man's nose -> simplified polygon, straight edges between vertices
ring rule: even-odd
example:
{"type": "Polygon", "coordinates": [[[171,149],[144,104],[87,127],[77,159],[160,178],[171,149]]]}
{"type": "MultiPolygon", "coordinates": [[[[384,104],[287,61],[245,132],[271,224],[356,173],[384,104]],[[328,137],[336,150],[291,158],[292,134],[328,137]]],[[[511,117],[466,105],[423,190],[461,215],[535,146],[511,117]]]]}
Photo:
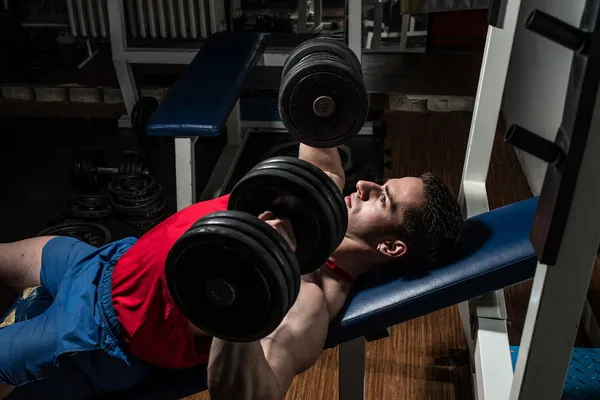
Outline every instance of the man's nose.
{"type": "Polygon", "coordinates": [[[373,186],[370,182],[364,181],[358,181],[356,186],[357,190],[357,194],[360,199],[364,201],[368,200],[369,197],[373,190],[373,186]]]}

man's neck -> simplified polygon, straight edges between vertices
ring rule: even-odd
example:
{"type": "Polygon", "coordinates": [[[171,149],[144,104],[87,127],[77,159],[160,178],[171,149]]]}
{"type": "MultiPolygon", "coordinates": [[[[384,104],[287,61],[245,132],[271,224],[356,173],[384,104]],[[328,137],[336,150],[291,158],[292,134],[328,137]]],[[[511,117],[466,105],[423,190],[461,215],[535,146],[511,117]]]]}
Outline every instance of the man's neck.
{"type": "Polygon", "coordinates": [[[347,237],[344,237],[343,241],[330,258],[341,268],[351,275],[353,279],[355,279],[372,268],[375,264],[373,261],[374,257],[373,250],[365,243],[355,239],[347,237]]]}

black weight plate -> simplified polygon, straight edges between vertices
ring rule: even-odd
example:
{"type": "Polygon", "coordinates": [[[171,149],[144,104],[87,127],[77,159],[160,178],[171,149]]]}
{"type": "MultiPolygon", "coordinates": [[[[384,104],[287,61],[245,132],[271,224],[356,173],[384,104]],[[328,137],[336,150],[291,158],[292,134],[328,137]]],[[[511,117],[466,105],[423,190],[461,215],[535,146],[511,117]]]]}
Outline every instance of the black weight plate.
{"type": "Polygon", "coordinates": [[[164,214],[166,209],[166,200],[162,200],[161,202],[154,207],[142,212],[134,213],[122,214],[122,219],[130,221],[141,220],[145,220],[147,219],[152,220],[160,218],[160,216],[164,214]]]}
{"type": "Polygon", "coordinates": [[[167,258],[165,270],[166,278],[171,295],[180,309],[192,323],[210,335],[226,340],[239,342],[259,340],[275,330],[287,312],[282,306],[288,296],[285,292],[287,286],[277,263],[264,246],[238,230],[239,220],[232,224],[232,220],[213,218],[209,215],[203,218],[201,223],[187,231],[173,246],[167,258]],[[231,304],[221,306],[210,300],[207,294],[207,284],[214,279],[223,279],[235,288],[235,298],[231,304]],[[202,225],[211,220],[212,224],[202,225]]]}
{"type": "Polygon", "coordinates": [[[291,67],[295,65],[303,58],[313,53],[329,53],[344,60],[362,76],[362,67],[360,62],[355,53],[347,46],[340,41],[333,38],[325,37],[319,37],[305,41],[297,46],[289,55],[284,63],[282,71],[282,80],[291,67]]]}
{"type": "Polygon", "coordinates": [[[108,188],[111,194],[119,199],[126,198],[128,199],[133,198],[140,198],[145,196],[149,193],[156,189],[154,179],[148,175],[123,175],[115,178],[109,183],[108,188]]]}
{"type": "Polygon", "coordinates": [[[115,205],[115,208],[122,207],[120,208],[137,207],[145,207],[156,202],[161,198],[163,194],[163,190],[162,186],[158,184],[154,184],[149,191],[140,197],[119,197],[113,196],[113,205],[115,205]]]}
{"type": "Polygon", "coordinates": [[[300,286],[300,269],[297,259],[287,241],[274,229],[265,222],[250,214],[233,210],[222,211],[221,214],[227,217],[241,221],[245,224],[259,230],[262,235],[267,235],[275,246],[269,246],[269,248],[282,267],[282,271],[288,282],[289,294],[289,305],[288,310],[294,304],[298,294],[300,286]]]}
{"type": "Polygon", "coordinates": [[[77,188],[94,188],[98,186],[99,182],[99,176],[97,172],[97,162],[100,162],[99,157],[91,154],[83,153],[77,153],[73,159],[70,166],[71,178],[77,188]]]}
{"type": "Polygon", "coordinates": [[[123,175],[149,174],[149,170],[141,159],[129,159],[120,164],[119,169],[119,173],[123,175]]]}
{"type": "Polygon", "coordinates": [[[334,217],[321,211],[328,208],[327,204],[322,197],[312,195],[317,190],[308,182],[288,171],[271,168],[262,172],[260,163],[239,181],[231,192],[228,204],[228,209],[244,211],[257,216],[268,209],[276,215],[290,218],[297,241],[296,255],[303,275],[319,268],[329,255],[329,246],[320,240],[321,235],[332,236],[331,227],[335,223],[334,217]]]}
{"type": "Polygon", "coordinates": [[[131,120],[131,124],[136,136],[139,138],[143,138],[147,136],[146,135],[147,124],[149,120],[158,107],[159,103],[155,98],[147,97],[142,97],[136,103],[132,111],[131,120]]]}
{"type": "Polygon", "coordinates": [[[339,244],[341,230],[343,226],[343,221],[339,211],[339,204],[335,198],[335,193],[332,193],[330,188],[324,184],[324,180],[316,175],[324,174],[321,170],[317,168],[317,172],[309,166],[313,164],[297,159],[291,159],[299,161],[299,163],[295,163],[289,159],[292,157],[276,157],[263,162],[263,165],[269,165],[275,168],[283,169],[293,173],[301,177],[312,184],[316,189],[315,195],[322,195],[328,205],[328,209],[322,211],[333,216],[335,222],[331,229],[336,234],[328,238],[321,238],[322,241],[327,239],[331,242],[330,249],[331,253],[336,249],[339,244]],[[309,164],[308,166],[304,164],[309,164]]]}
{"type": "Polygon", "coordinates": [[[271,227],[256,217],[243,212],[232,210],[217,212],[211,214],[211,218],[202,222],[202,225],[216,225],[221,224],[226,220],[239,231],[247,235],[257,242],[261,244],[265,250],[269,251],[275,261],[278,263],[279,269],[268,271],[276,276],[278,285],[285,284],[285,294],[287,294],[287,302],[282,305],[285,315],[293,304],[297,295],[294,279],[291,273],[295,265],[295,273],[299,278],[300,274],[297,260],[289,245],[284,247],[287,242],[271,227]]]}
{"type": "Polygon", "coordinates": [[[339,213],[341,222],[339,232],[340,233],[338,245],[339,245],[345,236],[348,225],[348,210],[345,201],[343,192],[330,177],[317,167],[311,163],[297,159],[288,159],[287,161],[294,164],[299,165],[302,163],[304,167],[312,171],[313,174],[320,179],[322,183],[327,186],[336,204],[335,208],[339,213]]]}
{"type": "Polygon", "coordinates": [[[151,201],[145,202],[132,206],[128,206],[114,203],[114,207],[117,212],[122,215],[133,216],[146,216],[158,210],[163,210],[166,206],[166,199],[162,197],[156,197],[151,201]]]}
{"type": "MultiPolygon", "coordinates": [[[[295,283],[290,264],[290,258],[295,260],[295,257],[290,247],[285,248],[280,245],[281,241],[286,242],[275,230],[257,217],[243,212],[231,210],[216,212],[211,214],[210,221],[203,221],[198,225],[211,224],[218,219],[220,223],[224,219],[231,220],[230,224],[234,224],[237,229],[263,245],[264,247],[278,263],[280,269],[278,273],[286,281],[287,285],[286,292],[288,295],[283,306],[284,310],[289,310],[297,295],[295,291],[295,283]]],[[[300,275],[296,260],[296,272],[298,276],[300,275]]]]}
{"type": "Polygon", "coordinates": [[[98,224],[87,222],[71,222],[47,228],[39,232],[36,236],[66,236],[75,238],[95,247],[100,247],[110,242],[111,238],[110,232],[103,226],[98,224]]]}
{"type": "Polygon", "coordinates": [[[48,228],[59,225],[75,222],[81,222],[81,220],[76,218],[72,218],[68,216],[65,212],[60,212],[50,216],[46,221],[44,225],[44,228],[48,228]]]}
{"type": "Polygon", "coordinates": [[[111,200],[107,196],[97,195],[89,195],[87,196],[82,196],[70,199],[66,204],[67,214],[71,217],[88,219],[103,218],[110,216],[112,212],[111,200]]]}
{"type": "Polygon", "coordinates": [[[363,82],[349,66],[331,57],[320,56],[315,54],[306,57],[293,67],[289,71],[281,85],[279,93],[278,105],[281,119],[293,138],[313,147],[322,148],[329,148],[338,146],[352,139],[360,130],[366,121],[368,110],[368,96],[363,82]],[[315,114],[313,107],[315,100],[322,96],[330,97],[335,105],[333,113],[327,117],[321,117],[315,114]]]}
{"type": "Polygon", "coordinates": [[[320,192],[327,198],[331,205],[331,211],[335,211],[336,221],[336,230],[338,233],[334,242],[334,250],[339,246],[345,235],[348,224],[348,212],[343,193],[331,178],[324,172],[313,164],[294,157],[273,157],[263,162],[270,163],[294,165],[299,168],[292,171],[298,173],[302,170],[304,178],[311,181],[315,187],[326,189],[320,192]]]}
{"type": "MultiPolygon", "coordinates": [[[[343,223],[334,195],[329,188],[322,183],[320,179],[313,175],[316,170],[307,168],[305,161],[299,160],[299,165],[288,162],[282,157],[278,160],[274,159],[268,160],[261,164],[260,171],[266,171],[272,168],[286,171],[292,173],[310,185],[311,193],[315,198],[319,196],[319,203],[326,207],[312,211],[319,215],[317,218],[321,224],[320,245],[327,249],[327,257],[322,259],[320,267],[337,248],[343,238],[341,235],[343,223]],[[324,228],[323,224],[331,222],[333,223],[324,228]]],[[[317,168],[318,173],[323,174],[323,172],[317,168]]],[[[308,270],[303,267],[303,271],[308,270]]]]}

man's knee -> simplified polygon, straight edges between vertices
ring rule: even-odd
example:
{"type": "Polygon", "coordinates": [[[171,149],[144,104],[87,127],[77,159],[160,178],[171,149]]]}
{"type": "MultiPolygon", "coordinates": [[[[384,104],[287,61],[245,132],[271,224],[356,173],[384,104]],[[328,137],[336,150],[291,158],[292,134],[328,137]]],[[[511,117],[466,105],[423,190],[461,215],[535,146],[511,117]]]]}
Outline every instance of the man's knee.
{"type": "Polygon", "coordinates": [[[42,256],[44,247],[55,236],[45,236],[26,239],[15,242],[0,244],[0,280],[1,280],[15,290],[19,292],[29,287],[40,286],[40,274],[42,263],[42,256]]]}

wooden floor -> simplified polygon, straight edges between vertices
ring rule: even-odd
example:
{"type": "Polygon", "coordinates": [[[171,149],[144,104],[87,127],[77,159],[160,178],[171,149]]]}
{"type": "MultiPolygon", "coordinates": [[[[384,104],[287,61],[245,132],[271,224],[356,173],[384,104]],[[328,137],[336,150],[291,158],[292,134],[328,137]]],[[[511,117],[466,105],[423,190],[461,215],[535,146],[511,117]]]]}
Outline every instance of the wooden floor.
{"type": "MultiPolygon", "coordinates": [[[[367,344],[367,399],[421,400],[426,399],[472,399],[468,366],[447,365],[447,358],[453,349],[467,349],[457,307],[453,306],[407,322],[394,327],[390,338],[367,344]]],[[[457,193],[459,186],[472,114],[463,112],[445,113],[411,113],[388,111],[385,115],[388,129],[387,146],[392,149],[390,177],[417,175],[430,171],[442,178],[457,193]]],[[[489,170],[488,187],[490,206],[494,208],[528,198],[532,195],[512,148],[502,142],[504,127],[500,123],[489,170]]],[[[286,398],[288,400],[313,399],[338,399],[337,383],[338,377],[337,349],[331,349],[324,352],[316,365],[294,380],[286,398]]],[[[518,344],[521,332],[531,285],[526,283],[506,290],[510,320],[511,344],[518,344]]],[[[206,392],[187,398],[197,400],[210,398],[206,392]]]]}

